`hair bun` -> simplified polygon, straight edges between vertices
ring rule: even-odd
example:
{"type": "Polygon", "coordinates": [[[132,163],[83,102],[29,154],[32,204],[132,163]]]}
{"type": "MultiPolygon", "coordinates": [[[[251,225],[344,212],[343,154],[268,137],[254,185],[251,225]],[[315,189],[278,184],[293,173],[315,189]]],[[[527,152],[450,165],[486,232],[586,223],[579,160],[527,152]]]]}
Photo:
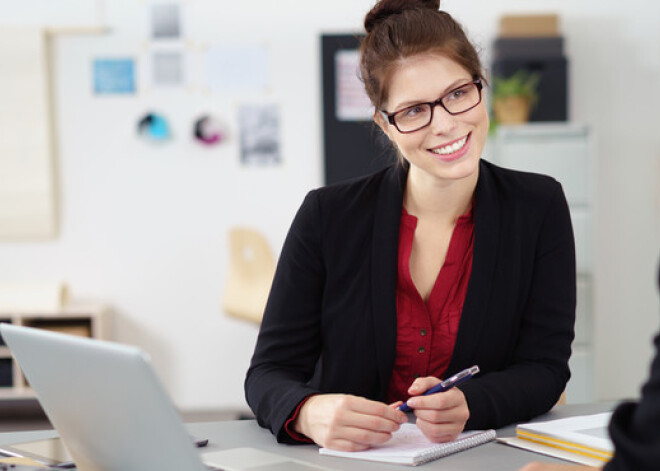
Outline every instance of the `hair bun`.
{"type": "Polygon", "coordinates": [[[430,9],[434,11],[438,11],[440,7],[440,0],[379,0],[365,17],[364,24],[365,29],[369,34],[376,25],[392,15],[399,14],[406,10],[419,9],[430,9]]]}

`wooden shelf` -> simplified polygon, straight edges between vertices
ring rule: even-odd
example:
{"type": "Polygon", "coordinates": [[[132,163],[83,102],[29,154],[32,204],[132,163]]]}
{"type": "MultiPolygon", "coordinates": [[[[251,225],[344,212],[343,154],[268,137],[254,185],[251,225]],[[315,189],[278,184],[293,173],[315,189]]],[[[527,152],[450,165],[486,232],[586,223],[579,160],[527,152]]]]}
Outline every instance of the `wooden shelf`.
{"type": "Polygon", "coordinates": [[[33,399],[37,396],[31,388],[27,387],[16,387],[10,386],[8,387],[0,387],[0,401],[16,400],[33,399]]]}
{"type": "MultiPolygon", "coordinates": [[[[0,312],[0,321],[25,326],[43,329],[71,335],[75,335],[99,339],[107,339],[109,335],[108,316],[106,307],[102,305],[71,305],[59,310],[27,310],[7,312],[0,312]]],[[[0,400],[35,398],[35,394],[29,386],[18,365],[13,359],[8,346],[0,345],[0,400]]]]}

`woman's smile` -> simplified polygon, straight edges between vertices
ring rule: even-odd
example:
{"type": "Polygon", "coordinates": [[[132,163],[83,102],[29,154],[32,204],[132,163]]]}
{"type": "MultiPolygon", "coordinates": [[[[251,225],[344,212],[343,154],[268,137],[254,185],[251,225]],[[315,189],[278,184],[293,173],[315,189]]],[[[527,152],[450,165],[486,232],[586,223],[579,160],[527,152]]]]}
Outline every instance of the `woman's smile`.
{"type": "Polygon", "coordinates": [[[461,138],[447,144],[429,149],[429,151],[444,161],[453,161],[463,156],[469,149],[469,140],[471,133],[461,138]]]}

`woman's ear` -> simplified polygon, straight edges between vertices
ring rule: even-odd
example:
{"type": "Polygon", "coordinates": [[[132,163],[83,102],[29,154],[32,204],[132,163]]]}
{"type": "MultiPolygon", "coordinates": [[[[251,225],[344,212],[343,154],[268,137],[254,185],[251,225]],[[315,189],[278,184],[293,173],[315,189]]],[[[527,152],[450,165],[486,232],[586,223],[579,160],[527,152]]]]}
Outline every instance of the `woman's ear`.
{"type": "Polygon", "coordinates": [[[386,119],[380,111],[375,111],[373,117],[374,121],[381,129],[390,140],[391,141],[392,139],[390,135],[390,126],[386,119]]]}

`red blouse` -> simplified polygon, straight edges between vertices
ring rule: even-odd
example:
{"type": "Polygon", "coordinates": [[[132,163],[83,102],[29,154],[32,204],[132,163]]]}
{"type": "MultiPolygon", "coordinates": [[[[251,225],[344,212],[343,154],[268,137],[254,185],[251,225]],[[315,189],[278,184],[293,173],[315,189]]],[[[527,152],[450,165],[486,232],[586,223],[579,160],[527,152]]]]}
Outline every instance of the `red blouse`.
{"type": "Polygon", "coordinates": [[[424,301],[412,281],[409,264],[417,218],[407,213],[404,207],[402,212],[399,236],[397,298],[397,337],[395,362],[387,396],[388,403],[409,398],[407,391],[414,379],[420,376],[432,376],[443,378],[452,355],[472,267],[474,230],[473,210],[458,218],[451,238],[445,260],[426,303],[424,301]]]}
{"type": "MultiPolygon", "coordinates": [[[[407,390],[417,376],[433,376],[442,378],[447,368],[452,354],[472,267],[474,222],[472,210],[458,219],[451,238],[444,264],[439,273],[427,303],[423,301],[411,278],[409,264],[417,218],[407,213],[404,208],[402,212],[399,236],[397,298],[397,338],[395,363],[387,394],[388,402],[408,399],[407,390]]],[[[310,439],[295,432],[292,425],[306,399],[299,404],[285,424],[285,429],[289,435],[297,441],[310,442],[310,439]]]]}

